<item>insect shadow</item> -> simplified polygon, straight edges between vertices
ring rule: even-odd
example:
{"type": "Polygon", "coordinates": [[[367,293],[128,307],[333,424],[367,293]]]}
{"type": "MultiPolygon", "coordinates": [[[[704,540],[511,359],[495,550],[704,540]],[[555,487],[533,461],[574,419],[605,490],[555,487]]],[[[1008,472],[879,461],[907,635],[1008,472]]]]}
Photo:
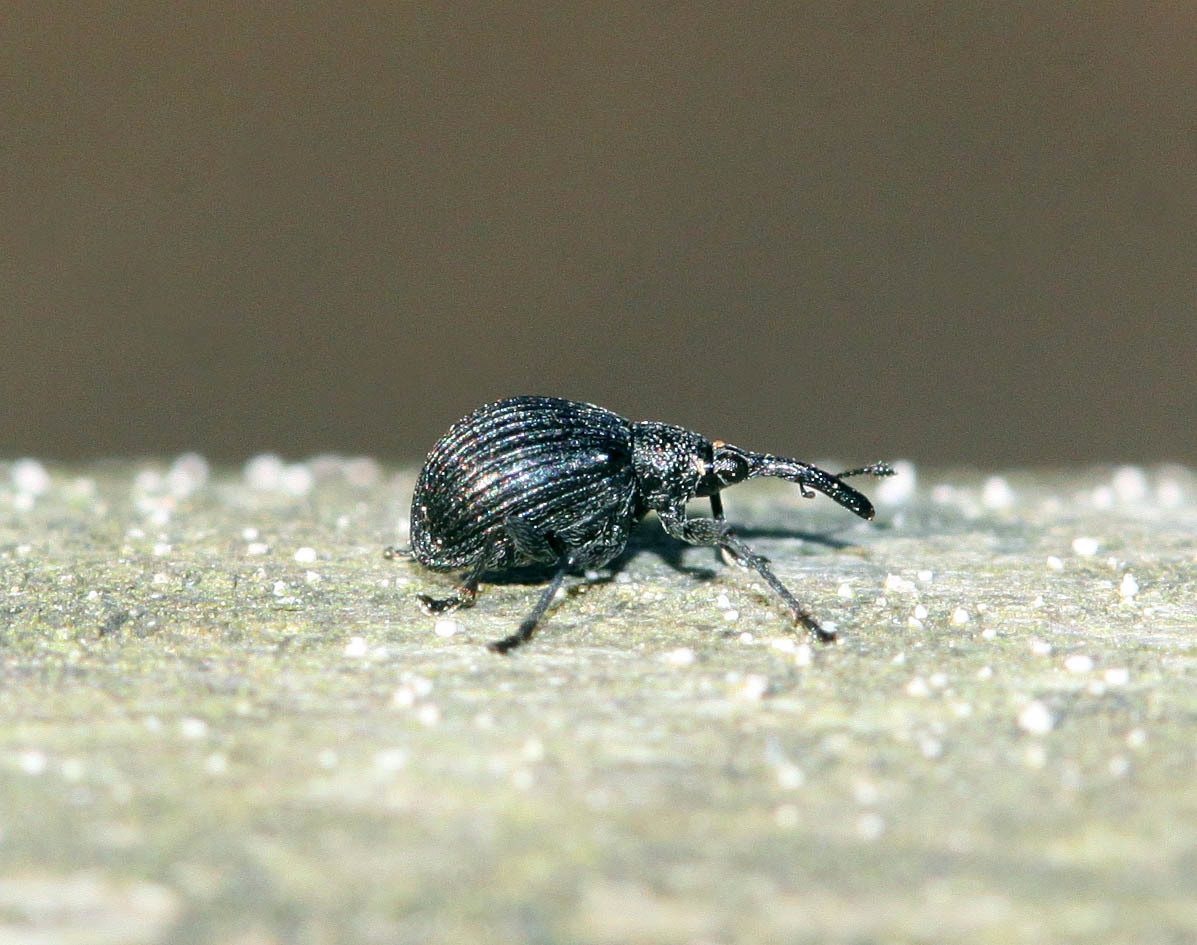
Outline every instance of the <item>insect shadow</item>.
{"type": "MultiPolygon", "coordinates": [[[[684,556],[694,557],[692,546],[679,542],[663,531],[658,523],[650,516],[634,527],[624,551],[593,576],[587,578],[584,585],[573,584],[566,590],[572,597],[580,588],[608,584],[636,558],[646,553],[657,557],[672,570],[696,580],[706,582],[716,580],[730,565],[718,549],[714,549],[716,567],[708,567],[684,563],[684,556]]],[[[853,547],[855,542],[836,537],[843,529],[831,529],[818,532],[789,528],[749,526],[734,526],[734,533],[746,539],[759,538],[797,541],[834,550],[841,550],[853,547]]],[[[544,585],[554,574],[554,565],[533,564],[497,571],[487,571],[481,577],[482,582],[495,586],[523,585],[544,585]]],[[[584,571],[576,570],[572,574],[579,575],[584,571]]]]}

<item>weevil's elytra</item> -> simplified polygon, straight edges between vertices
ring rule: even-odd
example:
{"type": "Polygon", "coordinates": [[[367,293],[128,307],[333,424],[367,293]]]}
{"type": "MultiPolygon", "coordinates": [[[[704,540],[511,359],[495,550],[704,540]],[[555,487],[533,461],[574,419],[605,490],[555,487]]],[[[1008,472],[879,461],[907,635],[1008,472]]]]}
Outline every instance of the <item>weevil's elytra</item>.
{"type": "Polygon", "coordinates": [[[530,638],[569,570],[602,566],[623,552],[635,522],[653,510],[668,534],[689,544],[717,546],[759,574],[787,604],[799,622],[822,640],[832,639],[774,574],[768,563],[732,532],[723,516],[720,490],[751,478],[770,475],[796,483],[805,497],[821,492],[864,519],[873,519],[873,506],[865,496],[842,480],[852,476],[894,474],[884,462],[835,474],[794,459],[747,451],[672,425],[649,421],[633,422],[600,407],[553,397],[521,396],[486,404],[457,422],[432,449],[419,476],[412,501],[410,554],[426,567],[438,571],[464,570],[463,583],[451,598],[419,597],[427,612],[442,613],[473,604],[482,574],[537,563],[556,565],[553,576],[532,611],[513,634],[491,644],[493,651],[507,652],[530,638]],[[694,497],[710,497],[713,518],[688,518],[685,504],[694,497]]]}

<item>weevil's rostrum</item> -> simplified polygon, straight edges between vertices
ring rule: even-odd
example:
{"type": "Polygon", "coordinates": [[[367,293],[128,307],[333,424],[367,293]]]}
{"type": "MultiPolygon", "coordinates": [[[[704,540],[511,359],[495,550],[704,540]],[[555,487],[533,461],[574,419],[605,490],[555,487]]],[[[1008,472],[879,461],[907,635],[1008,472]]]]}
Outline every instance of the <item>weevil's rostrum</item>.
{"type": "Polygon", "coordinates": [[[852,475],[892,475],[889,465],[876,464],[835,475],[798,460],[747,451],[676,426],[651,421],[633,422],[600,407],[559,398],[526,396],[486,404],[461,420],[434,446],[418,478],[412,505],[410,554],[426,567],[439,571],[465,570],[465,579],[454,596],[441,600],[420,595],[426,610],[438,614],[473,603],[482,574],[537,563],[556,565],[554,576],[533,610],[514,633],[490,646],[503,653],[529,639],[569,570],[604,565],[622,553],[635,522],[653,510],[670,536],[691,544],[717,546],[760,574],[790,608],[799,622],[824,639],[831,638],[779,580],[766,561],[734,534],[724,519],[719,490],[754,477],[771,475],[797,483],[806,497],[820,491],[863,518],[873,518],[870,500],[842,480],[852,475]],[[713,518],[688,518],[685,504],[694,497],[710,497],[713,518]]]}

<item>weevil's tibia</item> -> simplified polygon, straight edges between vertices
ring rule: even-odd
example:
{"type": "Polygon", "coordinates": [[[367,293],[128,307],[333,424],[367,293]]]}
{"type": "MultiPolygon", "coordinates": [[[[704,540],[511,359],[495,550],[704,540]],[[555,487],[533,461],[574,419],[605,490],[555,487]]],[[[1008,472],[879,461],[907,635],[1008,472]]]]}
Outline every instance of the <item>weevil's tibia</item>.
{"type": "Polygon", "coordinates": [[[544,615],[556,594],[561,587],[566,574],[573,564],[573,556],[563,555],[560,559],[550,584],[546,587],[533,610],[513,634],[488,644],[488,648],[494,652],[504,654],[528,641],[532,636],[538,623],[544,615]]]}

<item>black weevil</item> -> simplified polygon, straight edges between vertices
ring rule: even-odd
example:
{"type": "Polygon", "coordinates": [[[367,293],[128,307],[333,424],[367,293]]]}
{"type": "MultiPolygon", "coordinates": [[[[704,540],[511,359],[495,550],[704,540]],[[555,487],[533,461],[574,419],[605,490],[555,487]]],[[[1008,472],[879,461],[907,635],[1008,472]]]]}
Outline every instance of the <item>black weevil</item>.
{"type": "Polygon", "coordinates": [[[879,463],[834,475],[807,463],[775,455],[750,452],[673,425],[649,421],[633,422],[598,406],[550,397],[520,396],[484,405],[454,424],[432,449],[418,478],[412,502],[410,550],[387,548],[386,557],[413,555],[423,566],[438,571],[465,570],[465,579],[451,598],[419,597],[427,613],[438,614],[473,605],[483,573],[539,563],[556,565],[554,575],[530,614],[513,634],[489,645],[503,653],[529,640],[569,570],[602,566],[622,553],[635,522],[653,510],[668,534],[689,544],[716,546],[761,575],[790,608],[796,619],[822,640],[832,639],[774,574],[767,561],[733,533],[724,518],[720,490],[753,477],[773,476],[797,483],[806,498],[820,491],[865,520],[875,515],[870,500],[842,480],[857,475],[892,476],[891,466],[879,463]],[[687,518],[686,503],[694,497],[710,497],[713,518],[687,518]]]}

